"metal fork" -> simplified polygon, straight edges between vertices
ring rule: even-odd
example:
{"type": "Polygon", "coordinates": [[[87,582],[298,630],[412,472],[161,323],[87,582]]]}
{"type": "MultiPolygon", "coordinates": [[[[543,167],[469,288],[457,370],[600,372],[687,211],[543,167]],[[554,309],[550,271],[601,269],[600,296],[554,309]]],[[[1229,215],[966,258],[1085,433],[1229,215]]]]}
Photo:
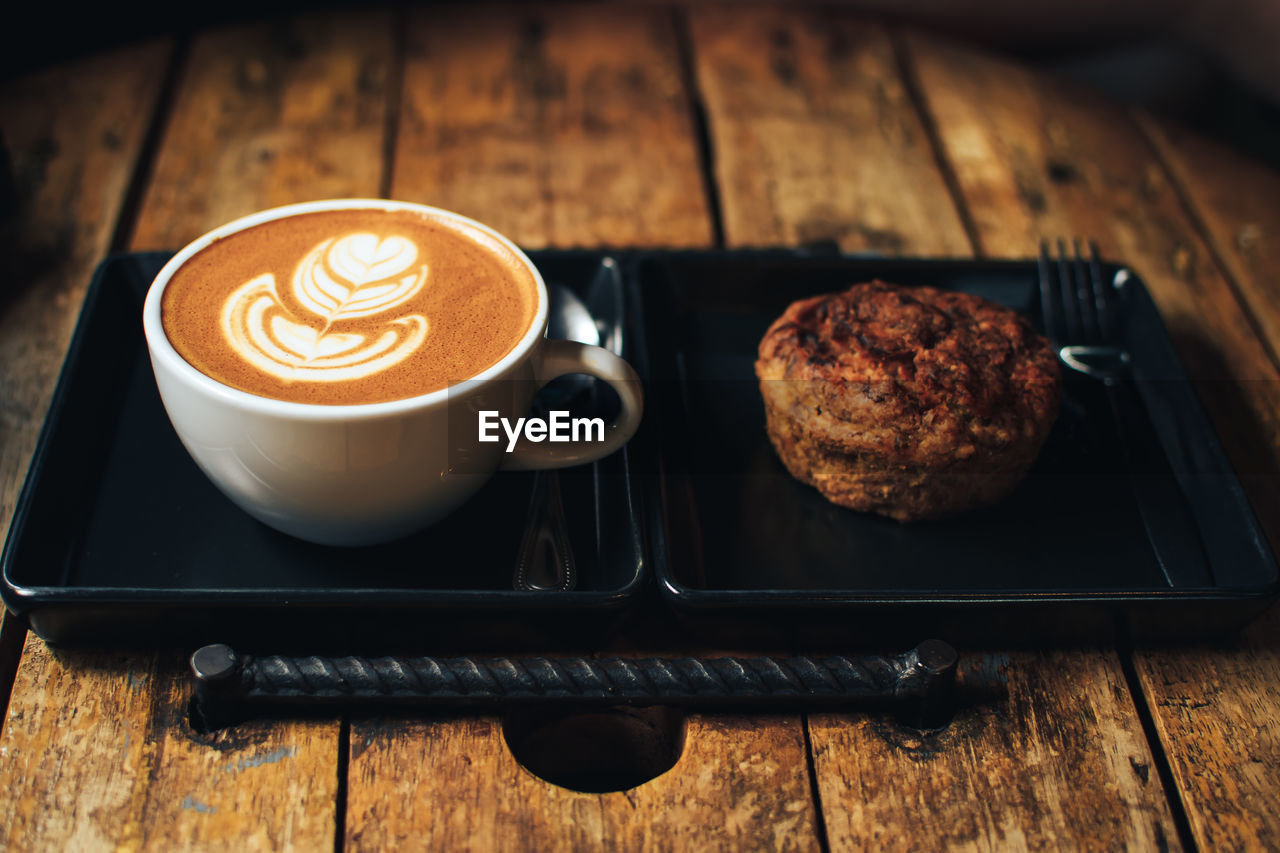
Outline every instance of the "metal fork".
{"type": "Polygon", "coordinates": [[[1047,241],[1041,241],[1039,261],[1040,300],[1045,331],[1049,338],[1061,347],[1059,355],[1070,368],[1104,381],[1117,376],[1130,359],[1121,344],[1116,288],[1104,280],[1095,243],[1089,242],[1089,260],[1083,258],[1080,240],[1074,240],[1074,258],[1069,258],[1065,240],[1058,239],[1058,258],[1053,259],[1047,241]]]}
{"type": "Polygon", "coordinates": [[[1058,347],[1059,360],[1068,368],[1105,385],[1129,475],[1128,479],[1149,540],[1170,587],[1179,588],[1213,586],[1213,580],[1194,518],[1180,489],[1136,387],[1123,331],[1124,307],[1121,289],[1129,278],[1123,270],[1110,281],[1105,278],[1096,245],[1090,241],[1086,259],[1080,241],[1075,239],[1070,253],[1065,240],[1059,239],[1056,259],[1046,241],[1042,241],[1038,263],[1041,311],[1046,334],[1058,347]]]}

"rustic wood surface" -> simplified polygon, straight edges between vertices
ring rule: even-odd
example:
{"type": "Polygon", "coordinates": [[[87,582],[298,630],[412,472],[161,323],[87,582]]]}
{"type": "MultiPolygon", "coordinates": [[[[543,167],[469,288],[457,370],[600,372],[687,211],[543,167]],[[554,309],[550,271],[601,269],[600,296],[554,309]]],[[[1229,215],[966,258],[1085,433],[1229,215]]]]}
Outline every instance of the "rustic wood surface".
{"type": "MultiPolygon", "coordinates": [[[[141,654],[113,667],[98,657],[70,651],[52,657],[33,636],[23,657],[0,742],[0,774],[9,780],[10,803],[21,810],[43,802],[84,803],[84,808],[37,809],[30,822],[4,821],[10,842],[51,849],[119,843],[159,849],[181,846],[232,849],[331,846],[336,828],[339,723],[335,720],[252,726],[200,737],[186,725],[186,676],[181,659],[141,654]]],[[[393,28],[389,16],[346,15],[219,31],[195,40],[179,74],[179,85],[129,248],[177,247],[224,221],[262,208],[323,195],[378,195],[382,169],[385,90],[393,28]]],[[[109,113],[112,104],[131,103],[141,81],[123,77],[113,102],[85,107],[109,113]]],[[[162,65],[134,72],[159,82],[165,73],[162,65]]],[[[118,196],[103,205],[123,206],[125,184],[118,182],[118,196]]]]}
{"type": "MultiPolygon", "coordinates": [[[[670,14],[662,10],[620,10],[604,18],[588,7],[559,7],[553,12],[523,10],[502,27],[460,11],[417,14],[409,22],[402,116],[392,186],[394,197],[443,204],[496,225],[523,245],[706,245],[712,232],[697,160],[697,147],[670,14]]],[[[816,838],[816,809],[810,797],[802,732],[797,715],[763,721],[691,716],[684,753],[677,765],[656,780],[625,792],[598,794],[564,790],[519,767],[503,744],[500,718],[393,726],[381,720],[352,721],[346,838],[352,849],[392,849],[419,842],[436,849],[501,847],[503,839],[518,839],[530,849],[671,847],[716,843],[730,849],[774,837],[782,847],[812,848],[816,838]],[[717,840],[704,838],[706,826],[724,827],[717,840]]]]}
{"type": "Polygon", "coordinates": [[[1183,650],[1141,649],[1135,652],[1135,665],[1161,741],[1165,748],[1196,842],[1204,849],[1273,850],[1280,846],[1280,813],[1275,806],[1280,784],[1280,740],[1275,723],[1280,707],[1280,619],[1275,608],[1231,643],[1183,650]]]}
{"type": "Polygon", "coordinates": [[[1145,114],[1137,118],[1174,184],[1181,190],[1183,203],[1203,233],[1217,263],[1237,289],[1250,317],[1256,322],[1263,344],[1267,347],[1273,362],[1280,361],[1275,342],[1280,341],[1280,289],[1275,288],[1275,272],[1280,262],[1280,217],[1277,213],[1275,199],[1280,196],[1280,174],[1259,168],[1255,163],[1225,147],[1145,114]]]}
{"type": "Polygon", "coordinates": [[[176,249],[216,226],[258,210],[308,199],[379,196],[383,187],[389,80],[396,74],[393,23],[390,14],[346,13],[230,28],[197,37],[182,60],[172,112],[167,119],[130,249],[176,249]]]}
{"type": "Polygon", "coordinates": [[[792,716],[780,722],[768,717],[691,715],[684,725],[684,748],[677,764],[663,775],[627,791],[588,794],[551,785],[517,763],[504,742],[501,722],[492,716],[459,720],[380,720],[352,725],[347,844],[357,850],[399,849],[420,844],[431,849],[667,849],[819,849],[815,813],[806,772],[804,735],[792,716]]]}
{"type": "MultiPolygon", "coordinates": [[[[1168,754],[1197,841],[1201,846],[1229,849],[1275,849],[1280,846],[1280,811],[1274,806],[1280,787],[1280,740],[1274,722],[1280,711],[1280,614],[1274,609],[1234,642],[1172,654],[1160,649],[1138,649],[1134,660],[1160,737],[1168,754]]],[[[1280,259],[1280,175],[1260,169],[1230,151],[1143,115],[1140,120],[1205,235],[1207,242],[1258,328],[1274,365],[1280,350],[1280,293],[1275,286],[1275,268],[1267,262],[1280,259]]],[[[1273,478],[1278,451],[1272,434],[1271,459],[1259,456],[1243,474],[1255,493],[1273,478]]],[[[1262,514],[1273,544],[1278,542],[1275,515],[1262,514]]]]}
{"type": "Polygon", "coordinates": [[[926,101],[984,254],[996,257],[1033,257],[1041,238],[1086,236],[1096,241],[1104,257],[1124,259],[1142,276],[1236,469],[1242,473],[1255,508],[1268,526],[1280,521],[1280,478],[1275,477],[1276,436],[1280,434],[1280,387],[1277,370],[1250,319],[1189,218],[1166,170],[1127,113],[1080,89],[1067,87],[1014,65],[941,43],[916,38],[910,42],[926,101]],[[982,101],[994,97],[1002,108],[994,110],[982,101]]]}
{"type": "MultiPolygon", "coordinates": [[[[1253,328],[1268,329],[1258,319],[1275,301],[1274,288],[1243,258],[1266,250],[1253,245],[1224,271],[1214,260],[1232,253],[1221,241],[1228,228],[1260,236],[1280,227],[1280,207],[1264,205],[1252,188],[1275,186],[1275,176],[1232,157],[1209,155],[1201,143],[1184,140],[1185,149],[1172,146],[1154,122],[1144,121],[1155,147],[1131,117],[1094,96],[1050,82],[1016,67],[918,38],[910,42],[927,102],[984,248],[995,255],[1025,256],[1034,252],[1040,235],[1086,235],[1098,241],[1105,256],[1124,258],[1144,277],[1192,377],[1204,380],[1196,385],[1272,541],[1280,541],[1276,479],[1280,409],[1274,338],[1259,339],[1253,328]],[[1217,252],[1206,245],[1186,204],[1210,225],[1217,252]],[[996,99],[1005,109],[984,109],[974,98],[996,99]],[[1188,182],[1181,198],[1174,181],[1188,182]]],[[[1251,628],[1240,644],[1200,650],[1139,650],[1135,656],[1142,687],[1174,769],[1180,807],[1186,810],[1198,844],[1229,849],[1275,846],[1279,837],[1274,800],[1280,785],[1280,744],[1267,722],[1280,714],[1280,683],[1277,679],[1275,615],[1251,628]]]]}
{"type": "Polygon", "coordinates": [[[823,715],[811,719],[811,735],[831,849],[917,850],[1090,849],[1100,846],[1134,849],[1180,849],[1178,834],[1121,669],[1113,652],[1056,651],[1049,653],[976,653],[968,658],[962,673],[962,690],[982,700],[962,709],[947,728],[926,734],[874,717],[823,715]],[[903,832],[904,813],[915,822],[910,832],[903,832]],[[827,803],[844,804],[828,810],[827,803]]]}
{"type": "MultiPolygon", "coordinates": [[[[524,5],[330,13],[247,25],[118,50],[0,85],[0,136],[13,178],[0,225],[0,245],[16,263],[0,298],[0,521],[7,527],[90,273],[110,248],[175,248],[220,222],[269,206],[315,197],[389,195],[453,208],[492,224],[527,246],[781,246],[823,240],[893,255],[1030,256],[1042,237],[1090,237],[1143,274],[1273,542],[1280,533],[1279,307],[1270,274],[1280,227],[1279,176],[1180,131],[999,59],[828,9],[524,5]]],[[[1270,848],[1280,845],[1273,799],[1280,788],[1280,662],[1274,613],[1233,640],[1182,649],[974,650],[960,674],[968,699],[949,728],[921,733],[882,715],[671,715],[650,726],[672,754],[640,757],[665,773],[621,792],[587,793],[551,784],[517,762],[519,718],[426,716],[260,722],[206,735],[189,728],[182,661],[176,655],[50,650],[7,617],[0,631],[0,683],[11,690],[0,738],[0,834],[10,849],[279,849],[757,847],[793,849],[1270,848]]],[[[609,751],[587,721],[570,727],[541,757],[562,767],[587,750],[609,751]]]]}
{"type": "Polygon", "coordinates": [[[525,246],[704,246],[712,239],[688,94],[684,88],[672,17],[665,9],[618,8],[605,15],[590,7],[567,5],[548,8],[515,7],[484,16],[460,6],[417,11],[406,25],[406,63],[392,184],[395,197],[435,205],[480,218],[525,246]]]}
{"type": "MultiPolygon", "coordinates": [[[[152,115],[172,45],[153,43],[55,68],[0,87],[0,151],[8,174],[0,209],[0,252],[11,270],[0,287],[0,364],[12,368],[0,370],[0,528],[7,530],[92,271],[113,245],[122,199],[130,183],[152,115]]],[[[0,627],[0,681],[8,693],[24,631],[6,614],[0,627]]]]}
{"type": "Polygon", "coordinates": [[[885,29],[862,18],[828,11],[760,6],[749,16],[734,8],[697,8],[690,13],[698,85],[705,100],[727,243],[732,246],[789,245],[835,240],[843,250],[918,255],[966,256],[972,251],[960,218],[936,168],[933,147],[906,89],[885,29]]]}
{"type": "MultiPolygon", "coordinates": [[[[0,95],[0,134],[12,173],[12,197],[4,200],[3,254],[16,268],[0,296],[0,410],[0,522],[7,529],[90,276],[112,244],[120,212],[151,119],[171,47],[158,42],[89,59],[6,85],[0,95]]],[[[111,722],[102,726],[100,742],[95,723],[101,721],[92,704],[95,681],[91,675],[68,684],[45,666],[48,656],[38,641],[16,682],[17,700],[10,704],[0,743],[0,771],[10,784],[0,806],[0,830],[10,848],[21,842],[38,847],[42,839],[104,841],[113,837],[93,823],[106,798],[99,785],[61,785],[60,767],[69,760],[68,776],[74,776],[74,762],[90,753],[108,759],[115,768],[128,765],[145,743],[139,736],[131,751],[112,739],[111,722]],[[70,731],[87,746],[79,755],[62,755],[49,740],[70,731]],[[67,696],[87,692],[66,708],[41,699],[46,684],[67,696]],[[67,726],[65,717],[78,705],[84,713],[80,726],[67,726]]],[[[1,676],[7,686],[14,683],[17,660],[11,647],[21,648],[22,639],[11,616],[4,615],[1,676]]]]}
{"type": "MultiPolygon", "coordinates": [[[[1107,836],[1133,846],[1177,845],[1176,832],[1118,660],[1113,651],[1079,651],[1046,656],[1018,651],[976,660],[965,679],[993,692],[988,701],[965,710],[960,720],[938,737],[910,737],[882,719],[818,713],[808,720],[815,768],[830,849],[990,849],[1025,843],[1031,846],[1087,846],[1089,840],[1107,836]],[[992,814],[974,810],[998,791],[1001,808],[992,814]],[[904,808],[917,815],[912,833],[900,831],[904,808]],[[1029,695],[1035,695],[1034,713],[1027,713],[1029,695]]],[[[874,250],[892,254],[970,254],[974,251],[934,155],[927,127],[912,101],[887,31],[857,18],[828,11],[797,13],[780,10],[745,17],[729,9],[695,11],[693,26],[700,85],[714,134],[727,244],[775,244],[807,239],[835,239],[847,250],[874,250]],[[832,157],[838,177],[822,193],[804,181],[820,180],[829,164],[808,154],[811,150],[832,157]]]]}

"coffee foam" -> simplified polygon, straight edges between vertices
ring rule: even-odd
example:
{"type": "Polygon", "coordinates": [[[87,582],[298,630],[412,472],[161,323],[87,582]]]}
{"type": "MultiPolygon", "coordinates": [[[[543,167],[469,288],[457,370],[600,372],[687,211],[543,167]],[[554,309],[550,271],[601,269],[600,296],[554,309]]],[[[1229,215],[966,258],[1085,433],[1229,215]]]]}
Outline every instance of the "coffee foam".
{"type": "Polygon", "coordinates": [[[352,209],[302,214],[256,226],[214,242],[184,263],[169,282],[162,300],[162,322],[173,347],[198,370],[227,385],[267,397],[311,403],[358,404],[418,396],[475,375],[505,356],[527,331],[536,309],[536,284],[519,258],[491,235],[450,220],[404,211],[352,209]]]}
{"type": "Polygon", "coordinates": [[[427,281],[427,266],[411,270],[419,253],[415,243],[397,234],[383,239],[371,233],[355,233],[325,240],[312,249],[295,270],[292,283],[294,300],[309,313],[302,321],[294,317],[280,300],[273,275],[266,273],[234,291],[224,304],[221,316],[223,340],[234,352],[260,370],[283,381],[343,382],[366,377],[383,371],[409,357],[426,340],[428,320],[420,314],[395,314],[395,309],[418,293],[427,281]],[[342,320],[379,315],[384,325],[383,331],[338,333],[330,330],[342,320]]]}

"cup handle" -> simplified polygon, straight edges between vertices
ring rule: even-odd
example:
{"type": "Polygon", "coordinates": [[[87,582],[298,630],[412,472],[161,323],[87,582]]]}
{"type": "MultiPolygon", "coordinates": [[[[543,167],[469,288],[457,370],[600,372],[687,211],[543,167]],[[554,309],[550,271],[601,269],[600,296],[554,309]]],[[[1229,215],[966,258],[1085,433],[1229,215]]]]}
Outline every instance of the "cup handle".
{"type": "Polygon", "coordinates": [[[508,470],[537,470],[558,468],[593,462],[614,452],[632,438],[639,426],[643,410],[643,395],[641,383],[633,368],[622,358],[603,348],[569,340],[549,339],[543,341],[540,363],[536,371],[536,380],[540,388],[559,376],[570,374],[586,374],[606,382],[617,392],[621,401],[621,411],[614,422],[605,426],[603,441],[579,441],[556,442],[545,440],[535,442],[522,435],[511,452],[503,455],[502,468],[508,470]]]}

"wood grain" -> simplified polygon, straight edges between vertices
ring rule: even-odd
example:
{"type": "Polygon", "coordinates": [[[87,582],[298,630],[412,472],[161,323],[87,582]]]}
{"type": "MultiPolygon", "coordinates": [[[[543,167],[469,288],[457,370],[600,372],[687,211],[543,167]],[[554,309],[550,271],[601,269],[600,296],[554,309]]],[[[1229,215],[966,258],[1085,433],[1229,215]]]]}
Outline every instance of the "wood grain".
{"type": "Polygon", "coordinates": [[[688,94],[684,89],[670,14],[661,9],[598,8],[572,5],[547,7],[436,7],[414,14],[408,30],[403,105],[395,156],[394,193],[398,198],[436,205],[475,216],[525,246],[695,246],[709,244],[712,231],[701,180],[688,94]]]}
{"type": "MultiPolygon", "coordinates": [[[[185,722],[188,682],[181,659],[144,653],[115,657],[69,651],[53,654],[33,638],[24,652],[0,743],[0,776],[10,794],[3,804],[11,813],[0,820],[14,845],[43,849],[280,849],[330,849],[336,833],[340,726],[335,719],[241,726],[217,736],[198,735],[185,722]]],[[[325,15],[214,32],[196,39],[186,62],[130,247],[175,247],[230,218],[277,203],[335,195],[377,196],[381,178],[386,81],[393,38],[389,15],[325,15]]],[[[112,116],[122,103],[131,103],[142,81],[161,75],[145,68],[118,72],[116,98],[92,106],[112,116]]],[[[107,202],[109,222],[124,193],[107,202]]],[[[80,222],[100,221],[87,213],[80,222]]]]}
{"type": "MultiPolygon", "coordinates": [[[[1214,261],[1234,251],[1221,242],[1232,226],[1249,236],[1280,228],[1276,205],[1253,193],[1275,184],[1275,176],[1251,170],[1229,157],[1206,156],[1204,147],[1191,141],[1185,152],[1155,134],[1156,149],[1124,112],[1078,90],[1062,87],[1012,66],[934,42],[912,39],[911,48],[925,92],[985,248],[997,256],[1033,253],[1038,236],[1083,235],[1097,240],[1106,255],[1127,261],[1144,277],[1202,397],[1272,541],[1280,541],[1280,504],[1276,501],[1280,395],[1275,366],[1246,311],[1269,333],[1274,296],[1261,268],[1253,269],[1244,252],[1269,251],[1254,244],[1226,264],[1235,288],[1214,261]],[[1185,183],[1196,216],[1189,215],[1161,159],[1174,163],[1173,177],[1185,183]],[[1197,216],[1220,246],[1214,254],[1199,237],[1197,216]]],[[[1241,849],[1274,847],[1280,840],[1274,806],[1280,754],[1271,726],[1280,708],[1280,691],[1276,687],[1276,622],[1274,614],[1235,643],[1218,648],[1138,650],[1134,662],[1197,843],[1207,848],[1241,849]]]]}
{"type": "MultiPolygon", "coordinates": [[[[1001,257],[1033,257],[1042,237],[1088,237],[1097,241],[1105,257],[1123,259],[1142,275],[1193,376],[1217,380],[1275,379],[1275,372],[1233,293],[1196,234],[1160,162],[1125,112],[1082,90],[1057,85],[1018,66],[939,42],[913,38],[910,43],[927,101],[986,255],[1001,257]],[[1196,351],[1197,343],[1210,345],[1209,351],[1196,351]]],[[[1280,407],[1273,407],[1264,420],[1273,436],[1280,419],[1280,407]]]]}
{"type": "Polygon", "coordinates": [[[5,160],[2,178],[10,183],[0,201],[0,248],[10,268],[0,289],[0,529],[7,529],[92,271],[108,250],[169,57],[170,45],[156,43],[79,62],[6,84],[0,91],[0,139],[5,160]]]}
{"type": "Polygon", "coordinates": [[[6,849],[100,849],[133,843],[136,848],[138,804],[133,801],[135,783],[144,782],[154,751],[150,739],[155,676],[155,657],[77,653],[72,661],[58,659],[35,635],[29,635],[0,738],[0,769],[8,794],[1,804],[6,849]]]}
{"type": "MultiPolygon", "coordinates": [[[[977,849],[1178,845],[1177,834],[1116,653],[1104,649],[1066,651],[1048,656],[1025,652],[981,658],[963,675],[977,698],[952,727],[937,735],[911,734],[882,718],[826,713],[809,717],[809,734],[826,835],[831,849],[977,849]]],[[[893,45],[884,29],[832,11],[759,10],[749,17],[720,10],[694,11],[694,47],[710,125],[714,131],[726,237],[729,244],[834,237],[846,248],[871,248],[895,254],[969,254],[974,250],[894,58],[893,45]],[[793,171],[804,173],[786,192],[770,184],[793,171]],[[820,206],[827,221],[821,233],[807,226],[820,206]]]]}
{"type": "Polygon", "coordinates": [[[963,707],[947,728],[922,733],[879,717],[815,716],[810,725],[828,835],[832,850],[1178,849],[1180,845],[1153,761],[1115,654],[1111,650],[967,654],[960,677],[960,693],[975,703],[963,707]]]}
{"type": "MultiPolygon", "coordinates": [[[[556,8],[481,15],[449,8],[420,14],[412,20],[393,191],[400,198],[443,204],[494,225],[525,245],[706,245],[712,232],[696,162],[696,145],[669,15],[665,10],[556,8]]],[[[517,763],[503,741],[501,719],[402,721],[352,720],[346,843],[353,849],[392,849],[409,844],[434,848],[635,849],[735,848],[758,845],[811,850],[817,845],[816,814],[808,786],[803,733],[797,716],[760,719],[696,715],[687,720],[683,755],[671,771],[619,794],[569,791],[536,777],[517,763]]],[[[597,748],[588,735],[573,732],[562,749],[584,755],[597,748]]]]}
{"type": "MultiPolygon", "coordinates": [[[[497,717],[354,720],[346,777],[339,779],[341,734],[334,720],[246,726],[207,736],[186,727],[182,661],[174,656],[52,651],[28,637],[0,737],[0,838],[12,849],[327,849],[334,844],[340,783],[348,785],[345,844],[363,850],[408,847],[703,847],[850,848],[1179,847],[1179,842],[1116,656],[1110,649],[976,656],[962,674],[970,704],[946,731],[921,735],[876,716],[816,714],[807,729],[823,822],[811,795],[801,718],[693,715],[685,722],[683,755],[672,770],[626,793],[580,794],[540,781],[513,760],[497,717]]],[[[835,239],[844,247],[900,254],[1029,254],[1040,236],[1086,234],[1146,276],[1236,460],[1266,464],[1249,488],[1273,537],[1279,521],[1265,481],[1276,464],[1276,369],[1255,328],[1274,346],[1265,247],[1249,242],[1276,227],[1264,195],[1236,199],[1220,175],[1193,176],[1176,159],[1182,141],[1151,135],[1196,208],[1189,218],[1160,160],[1125,116],[1003,63],[913,36],[907,52],[979,245],[970,243],[882,30],[833,11],[693,11],[692,50],[710,125],[725,234],[732,245],[835,239]],[[1199,239],[1195,223],[1204,222],[1227,277],[1199,239]],[[1246,234],[1238,259],[1222,235],[1246,234]]],[[[416,11],[409,32],[404,114],[395,146],[393,195],[449,206],[492,223],[527,245],[706,245],[713,232],[672,17],[664,9],[416,11]]],[[[335,16],[213,33],[193,43],[130,246],[171,248],[240,213],[304,198],[380,193],[393,40],[388,16],[335,16]]],[[[167,47],[155,45],[98,58],[0,93],[0,126],[25,208],[10,229],[30,286],[0,295],[0,501],[6,526],[90,270],[109,244],[165,66],[167,47]]],[[[1272,809],[1280,755],[1273,729],[1280,672],[1275,614],[1232,645],[1184,652],[1140,651],[1134,658],[1199,844],[1206,847],[1277,847],[1280,837],[1272,809]]]]}
{"type": "Polygon", "coordinates": [[[1137,121],[1155,150],[1189,200],[1192,213],[1203,228],[1215,258],[1223,265],[1230,281],[1235,284],[1275,362],[1280,348],[1280,293],[1275,286],[1276,271],[1280,264],[1280,174],[1238,153],[1150,115],[1140,114],[1137,121]]]}
{"type": "Polygon", "coordinates": [[[8,794],[0,803],[5,849],[141,849],[272,850],[287,846],[324,850],[332,846],[337,785],[337,724],[249,723],[212,735],[197,734],[185,722],[189,688],[178,656],[51,650],[30,634],[15,684],[0,744],[0,771],[8,794]]]}
{"type": "Polygon", "coordinates": [[[927,100],[985,253],[1000,257],[1034,256],[1041,237],[1085,237],[1096,240],[1104,257],[1123,260],[1143,277],[1214,425],[1273,539],[1280,533],[1280,466],[1280,376],[1235,294],[1196,231],[1159,159],[1124,111],[1083,90],[1057,85],[1018,66],[939,42],[913,38],[911,45],[927,100]]]}
{"type": "MultiPolygon", "coordinates": [[[[119,207],[134,170],[172,47],[166,43],[157,42],[113,52],[8,82],[0,89],[0,248],[7,270],[0,292],[0,530],[8,530],[76,319],[94,268],[108,250],[117,226],[119,207]]],[[[6,613],[0,631],[0,692],[8,695],[23,642],[24,626],[6,613]]]]}
{"type": "Polygon", "coordinates": [[[348,13],[295,19],[210,32],[196,40],[185,60],[176,100],[144,199],[144,212],[165,211],[164,215],[145,215],[138,222],[130,244],[133,249],[177,249],[209,229],[252,212],[289,203],[327,198],[378,197],[382,187],[388,80],[394,53],[391,16],[385,13],[348,13]]]}
{"type": "MultiPolygon", "coordinates": [[[[1280,814],[1274,804],[1280,788],[1280,742],[1275,723],[1280,716],[1280,613],[1274,609],[1231,643],[1209,649],[1136,649],[1133,659],[1180,790],[1196,840],[1204,848],[1241,849],[1274,849],[1280,846],[1280,814]]],[[[1143,115],[1138,120],[1158,154],[1167,165],[1230,280],[1256,324],[1274,360],[1280,349],[1280,300],[1273,282],[1280,256],[1280,174],[1178,128],[1143,115]]],[[[1274,548],[1280,541],[1280,519],[1273,514],[1264,518],[1274,548]]]]}
{"type": "Polygon", "coordinates": [[[727,244],[737,246],[795,244],[832,240],[848,251],[873,251],[891,255],[965,255],[970,249],[957,211],[939,181],[930,141],[897,70],[892,48],[880,25],[833,10],[753,6],[749,15],[737,7],[694,8],[691,21],[699,86],[706,105],[727,244]]]}
{"type": "Polygon", "coordinates": [[[694,715],[687,722],[683,755],[670,771],[638,787],[616,793],[582,793],[551,785],[516,763],[506,746],[499,719],[393,720],[353,724],[349,791],[348,844],[354,850],[381,850],[417,846],[434,849],[597,849],[660,850],[761,848],[783,850],[817,849],[815,819],[806,776],[803,736],[796,724],[758,717],[694,715]]]}
{"type": "Polygon", "coordinates": [[[1181,795],[1195,839],[1202,849],[1267,850],[1280,848],[1280,814],[1275,805],[1280,786],[1280,738],[1275,721],[1280,717],[1280,614],[1274,608],[1233,643],[1193,649],[1137,649],[1133,660],[1181,795]]]}

